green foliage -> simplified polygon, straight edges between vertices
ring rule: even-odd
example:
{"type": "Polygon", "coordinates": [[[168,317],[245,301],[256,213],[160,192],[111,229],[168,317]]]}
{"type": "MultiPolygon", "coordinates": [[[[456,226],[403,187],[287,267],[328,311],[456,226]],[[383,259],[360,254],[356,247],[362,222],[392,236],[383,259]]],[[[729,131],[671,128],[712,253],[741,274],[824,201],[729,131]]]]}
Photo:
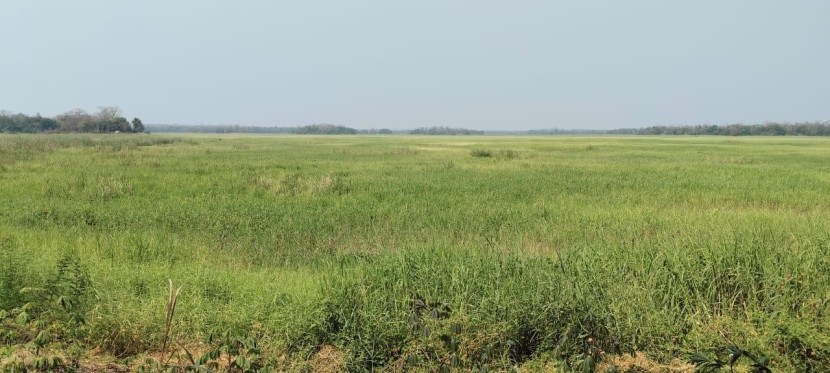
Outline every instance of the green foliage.
{"type": "Polygon", "coordinates": [[[227,329],[222,331],[218,330],[214,330],[208,337],[208,343],[212,347],[200,357],[198,364],[209,369],[218,369],[220,365],[220,360],[225,359],[225,369],[229,372],[266,372],[274,369],[274,361],[265,361],[258,344],[259,335],[249,335],[237,329],[227,329]]]}
{"type": "MultiPolygon", "coordinates": [[[[101,133],[124,132],[132,132],[133,128],[126,118],[120,116],[120,109],[113,107],[102,107],[97,114],[89,114],[81,109],[77,109],[60,115],[55,118],[44,118],[38,114],[34,117],[21,114],[13,114],[5,112],[0,112],[0,132],[21,133],[66,132],[96,132],[101,133]]],[[[139,124],[135,132],[143,132],[143,125],[139,119],[135,118],[132,125],[139,124]]]]}
{"type": "Polygon", "coordinates": [[[3,344],[26,346],[35,355],[29,359],[14,358],[0,367],[7,371],[65,371],[70,368],[62,355],[47,355],[43,351],[56,343],[65,349],[69,344],[82,343],[86,337],[86,332],[84,315],[89,306],[89,298],[91,290],[87,274],[76,254],[64,253],[59,259],[53,272],[48,275],[44,284],[40,287],[27,287],[20,289],[22,306],[0,311],[0,340],[3,344]]]}
{"type": "Polygon", "coordinates": [[[36,353],[55,340],[75,341],[82,340],[85,335],[85,320],[84,315],[88,305],[91,289],[85,269],[81,265],[77,255],[66,253],[59,259],[55,270],[41,287],[25,287],[20,289],[21,305],[2,312],[0,320],[0,333],[7,344],[31,344],[36,353]]]}
{"type": "Polygon", "coordinates": [[[53,131],[59,128],[59,123],[54,119],[41,117],[39,114],[32,117],[21,114],[13,114],[4,112],[0,112],[0,132],[25,133],[32,133],[53,131]]]}
{"type": "Polygon", "coordinates": [[[72,366],[67,364],[61,356],[53,355],[47,356],[36,356],[30,360],[26,360],[15,356],[2,364],[0,368],[3,373],[20,373],[37,371],[35,372],[72,372],[77,370],[72,366]]]}
{"type": "Polygon", "coordinates": [[[132,127],[132,131],[135,132],[144,132],[145,128],[143,122],[138,118],[133,118],[132,123],[131,121],[132,127]]]}
{"type": "Polygon", "coordinates": [[[0,310],[12,308],[21,303],[21,297],[19,291],[24,285],[26,278],[26,260],[16,247],[12,244],[11,240],[0,237],[0,310]]]}
{"type": "Polygon", "coordinates": [[[147,358],[138,368],[139,372],[181,371],[188,372],[215,372],[222,371],[230,373],[234,372],[245,373],[263,373],[277,371],[277,363],[275,359],[266,359],[259,346],[259,335],[241,330],[237,328],[229,328],[224,330],[216,329],[209,334],[207,341],[209,347],[197,361],[190,351],[184,350],[189,360],[189,364],[180,365],[151,358],[147,358]]]}
{"type": "Polygon", "coordinates": [[[353,369],[373,370],[398,359],[438,366],[445,365],[471,368],[494,367],[501,369],[526,361],[539,351],[557,351],[557,356],[578,366],[588,364],[592,366],[600,351],[620,350],[619,341],[612,336],[609,321],[602,315],[608,310],[596,295],[565,286],[550,286],[577,272],[562,274],[558,262],[537,262],[514,256],[483,252],[458,252],[437,248],[433,250],[415,251],[378,259],[347,274],[331,278],[324,291],[326,328],[322,334],[323,342],[347,346],[352,353],[350,364],[353,369]]]}
{"type": "Polygon", "coordinates": [[[695,372],[706,373],[711,373],[720,372],[724,367],[729,367],[730,372],[734,371],[737,364],[744,358],[750,361],[749,373],[773,373],[769,366],[769,359],[764,356],[755,357],[753,354],[736,346],[713,348],[714,358],[699,352],[690,356],[689,360],[695,367],[695,372]]]}

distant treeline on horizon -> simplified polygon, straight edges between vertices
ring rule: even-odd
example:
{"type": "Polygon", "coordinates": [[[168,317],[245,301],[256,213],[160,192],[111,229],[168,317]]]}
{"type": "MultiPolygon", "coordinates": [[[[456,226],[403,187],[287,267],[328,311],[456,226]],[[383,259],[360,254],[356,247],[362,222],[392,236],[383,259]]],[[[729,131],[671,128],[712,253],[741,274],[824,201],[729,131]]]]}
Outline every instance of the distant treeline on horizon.
{"type": "Polygon", "coordinates": [[[341,125],[325,124],[315,124],[291,127],[222,125],[143,124],[139,118],[128,121],[117,107],[100,107],[99,112],[91,114],[81,109],[76,109],[54,117],[30,116],[23,114],[0,111],[0,133],[56,133],[79,132],[108,133],[152,132],[169,133],[221,133],[302,134],[398,134],[425,135],[568,135],[591,134],[632,135],[701,135],[724,136],[830,136],[830,121],[822,122],[769,122],[761,124],[656,126],[641,128],[626,128],[610,130],[570,129],[550,129],[519,131],[485,131],[442,126],[423,127],[410,130],[373,129],[361,130],[341,125]]]}
{"type": "Polygon", "coordinates": [[[122,116],[119,107],[100,107],[98,113],[89,113],[80,108],[58,115],[53,118],[43,117],[39,114],[32,116],[4,111],[0,111],[0,132],[15,133],[57,133],[78,132],[111,133],[123,132],[127,133],[136,132],[144,132],[145,128],[141,120],[135,117],[131,122],[122,116]]]}
{"type": "Polygon", "coordinates": [[[701,125],[673,126],[653,126],[645,128],[638,128],[618,129],[607,131],[608,134],[661,135],[702,135],[725,136],[830,136],[830,121],[825,122],[808,122],[786,123],[769,122],[761,124],[701,125]]]}
{"type": "Polygon", "coordinates": [[[424,135],[581,135],[601,134],[622,135],[700,135],[723,136],[830,136],[830,121],[826,122],[808,122],[786,123],[769,122],[762,124],[698,125],[674,126],[654,126],[643,128],[629,128],[609,130],[569,129],[550,129],[519,131],[486,131],[446,127],[424,127],[411,130],[400,130],[380,129],[360,130],[352,128],[327,124],[318,124],[300,127],[261,127],[230,125],[147,125],[148,131],[173,133],[180,132],[211,133],[269,133],[322,134],[401,134],[424,135]]]}
{"type": "Polygon", "coordinates": [[[230,125],[189,125],[147,124],[148,131],[164,133],[272,133],[295,134],[400,134],[427,135],[484,135],[485,131],[467,129],[463,128],[439,127],[424,127],[411,130],[371,129],[356,129],[340,125],[324,124],[314,124],[305,126],[289,127],[265,127],[230,125]]]}

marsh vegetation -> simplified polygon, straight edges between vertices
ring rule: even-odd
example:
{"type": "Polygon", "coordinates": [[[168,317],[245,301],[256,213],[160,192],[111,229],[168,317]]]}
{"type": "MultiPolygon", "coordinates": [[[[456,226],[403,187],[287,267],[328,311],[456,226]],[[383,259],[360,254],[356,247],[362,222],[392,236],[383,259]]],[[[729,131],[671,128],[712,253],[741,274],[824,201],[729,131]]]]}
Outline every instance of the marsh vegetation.
{"type": "Polygon", "coordinates": [[[100,360],[134,369],[324,370],[509,370],[611,370],[620,356],[647,356],[653,366],[674,365],[722,346],[738,346],[751,357],[766,356],[775,371],[830,370],[830,198],[830,140],[817,138],[605,137],[444,137],[310,136],[4,135],[0,137],[0,337],[0,362],[10,368],[69,369],[100,360]],[[173,288],[181,288],[170,311],[173,288]]]}

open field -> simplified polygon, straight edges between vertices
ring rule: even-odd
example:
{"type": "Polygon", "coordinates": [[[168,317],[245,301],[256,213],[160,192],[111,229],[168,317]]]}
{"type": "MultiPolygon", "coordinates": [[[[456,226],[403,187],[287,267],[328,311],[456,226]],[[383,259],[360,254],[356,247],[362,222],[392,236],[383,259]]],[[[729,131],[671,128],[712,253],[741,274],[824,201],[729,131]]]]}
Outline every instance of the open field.
{"type": "Polygon", "coordinates": [[[1,135],[0,140],[0,310],[0,360],[3,364],[53,354],[70,364],[75,360],[139,364],[146,354],[176,353],[170,363],[188,362],[181,344],[198,357],[229,340],[255,340],[260,351],[239,353],[248,359],[290,370],[455,369],[523,370],[595,368],[604,372],[614,355],[646,354],[652,363],[683,367],[690,354],[733,345],[770,358],[774,371],[830,371],[830,138],[601,137],[433,137],[313,136],[1,135]],[[167,339],[165,335],[168,278],[181,290],[167,339]],[[44,329],[50,338],[36,342],[44,329]]]}

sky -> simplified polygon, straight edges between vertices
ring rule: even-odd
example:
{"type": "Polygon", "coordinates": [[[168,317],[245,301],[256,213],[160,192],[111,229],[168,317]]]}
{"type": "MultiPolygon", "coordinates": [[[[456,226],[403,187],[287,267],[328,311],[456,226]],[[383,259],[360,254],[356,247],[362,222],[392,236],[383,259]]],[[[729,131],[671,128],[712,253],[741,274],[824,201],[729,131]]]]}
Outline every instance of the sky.
{"type": "Polygon", "coordinates": [[[283,126],[329,123],[359,128],[405,129],[428,126],[452,126],[486,130],[569,129],[605,129],[667,125],[753,123],[769,121],[830,121],[830,0],[567,1],[387,1],[265,1],[159,0],[91,1],[3,0],[0,4],[0,110],[53,116],[79,107],[94,112],[98,106],[119,106],[127,118],[140,117],[145,123],[283,126]]]}

